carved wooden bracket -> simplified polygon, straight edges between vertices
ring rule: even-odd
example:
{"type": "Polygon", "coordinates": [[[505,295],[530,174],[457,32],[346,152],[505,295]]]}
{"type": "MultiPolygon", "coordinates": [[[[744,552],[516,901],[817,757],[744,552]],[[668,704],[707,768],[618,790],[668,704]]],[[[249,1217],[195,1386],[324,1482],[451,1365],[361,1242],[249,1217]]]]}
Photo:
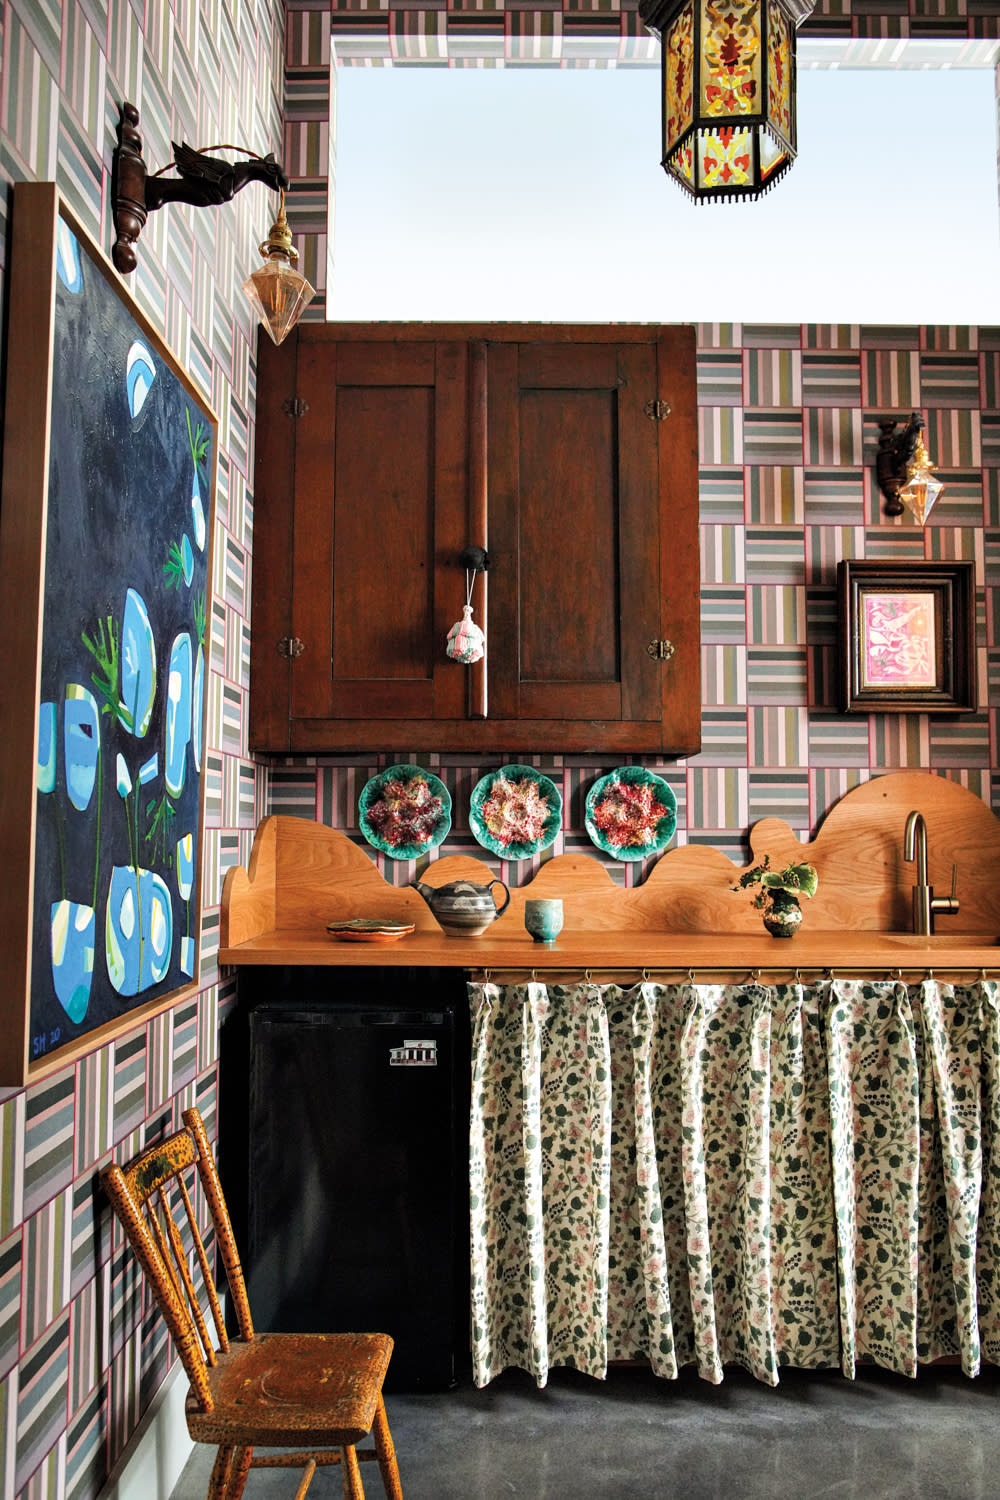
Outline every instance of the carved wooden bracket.
{"type": "Polygon", "coordinates": [[[135,105],[125,100],[120,107],[118,142],[112,161],[112,205],[116,238],[111,257],[119,273],[130,274],[138,263],[135,248],[149,213],[171,202],[181,202],[200,207],[217,206],[232,199],[247,183],[259,181],[275,191],[288,189],[288,177],[271,152],[263,158],[242,147],[225,147],[246,152],[248,161],[231,163],[181,143],[171,142],[179,177],[171,177],[148,173],[142,154],[142,140],[139,130],[139,112],[135,105]]]}

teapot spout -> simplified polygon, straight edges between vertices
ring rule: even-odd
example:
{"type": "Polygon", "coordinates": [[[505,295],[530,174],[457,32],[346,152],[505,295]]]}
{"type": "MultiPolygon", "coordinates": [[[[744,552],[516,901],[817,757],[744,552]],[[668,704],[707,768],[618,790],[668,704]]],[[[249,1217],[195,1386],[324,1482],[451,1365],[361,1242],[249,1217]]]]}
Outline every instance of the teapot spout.
{"type": "Polygon", "coordinates": [[[421,881],[412,882],[412,888],[430,905],[435,892],[433,888],[421,881]]]}

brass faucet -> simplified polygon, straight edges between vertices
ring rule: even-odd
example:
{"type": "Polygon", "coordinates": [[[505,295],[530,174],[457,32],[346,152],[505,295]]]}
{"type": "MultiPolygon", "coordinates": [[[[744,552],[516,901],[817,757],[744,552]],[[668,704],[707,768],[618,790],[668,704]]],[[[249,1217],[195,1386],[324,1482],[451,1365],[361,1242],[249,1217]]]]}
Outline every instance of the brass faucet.
{"type": "Polygon", "coordinates": [[[952,893],[950,897],[934,897],[932,886],[928,882],[927,829],[922,813],[914,810],[909,813],[905,826],[903,856],[906,861],[916,860],[916,882],[912,894],[913,930],[916,935],[933,935],[933,913],[954,914],[959,911],[959,902],[956,894],[957,882],[957,865],[953,866],[952,893]]]}

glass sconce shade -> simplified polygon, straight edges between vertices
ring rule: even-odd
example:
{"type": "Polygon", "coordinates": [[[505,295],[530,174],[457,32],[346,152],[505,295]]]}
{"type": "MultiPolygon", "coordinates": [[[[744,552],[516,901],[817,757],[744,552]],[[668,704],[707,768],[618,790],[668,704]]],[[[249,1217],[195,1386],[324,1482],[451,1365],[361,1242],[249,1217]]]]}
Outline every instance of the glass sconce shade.
{"type": "Polygon", "coordinates": [[[274,254],[243,283],[243,290],[253,305],[260,322],[277,346],[281,343],[315,295],[314,289],[304,276],[296,270],[280,254],[274,254]]]}
{"type": "Polygon", "coordinates": [[[795,54],[796,25],[812,8],[798,0],[679,0],[640,0],[640,17],[661,39],[663,167],[695,201],[756,198],[773,186],[794,161],[796,153],[795,54]]]}
{"type": "Polygon", "coordinates": [[[294,268],[298,259],[285,213],[285,194],[281,190],[278,217],[272,225],[267,239],[257,247],[266,264],[250,275],[242,288],[253,305],[260,321],[276,345],[280,345],[315,295],[314,289],[303,275],[294,268]]]}
{"type": "Polygon", "coordinates": [[[907,482],[899,489],[898,498],[911,512],[918,523],[924,525],[933,506],[946,486],[934,477],[935,466],[931,463],[926,449],[921,439],[917,444],[913,459],[906,468],[907,482]]]}

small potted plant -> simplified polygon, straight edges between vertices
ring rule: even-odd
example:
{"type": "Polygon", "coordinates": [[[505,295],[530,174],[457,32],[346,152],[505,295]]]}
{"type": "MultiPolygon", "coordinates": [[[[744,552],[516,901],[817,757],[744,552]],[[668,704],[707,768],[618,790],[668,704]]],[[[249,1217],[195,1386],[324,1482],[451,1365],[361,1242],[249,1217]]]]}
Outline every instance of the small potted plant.
{"type": "Polygon", "coordinates": [[[818,878],[815,868],[809,863],[790,864],[777,871],[770,869],[770,857],[765,855],[763,861],[744,872],[733,890],[740,890],[755,886],[759,888],[752,897],[752,904],[762,912],[765,927],[774,937],[791,937],[802,923],[802,913],[799,903],[801,896],[812,897],[817,890],[818,878]]]}

